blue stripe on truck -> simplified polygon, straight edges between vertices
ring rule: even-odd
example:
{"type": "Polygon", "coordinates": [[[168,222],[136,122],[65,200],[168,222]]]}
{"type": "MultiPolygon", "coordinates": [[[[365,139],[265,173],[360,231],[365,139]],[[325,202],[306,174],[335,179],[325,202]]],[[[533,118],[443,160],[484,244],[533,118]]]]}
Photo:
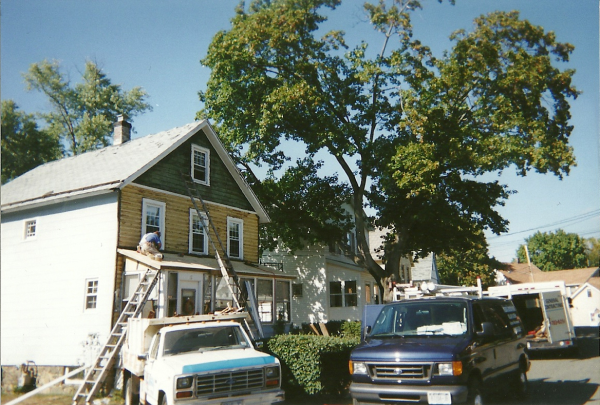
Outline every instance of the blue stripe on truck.
{"type": "Polygon", "coordinates": [[[267,356],[265,357],[248,358],[224,360],[205,363],[201,363],[192,365],[187,365],[183,367],[182,372],[183,374],[194,373],[217,370],[242,367],[257,366],[276,363],[275,357],[271,356],[267,356]]]}

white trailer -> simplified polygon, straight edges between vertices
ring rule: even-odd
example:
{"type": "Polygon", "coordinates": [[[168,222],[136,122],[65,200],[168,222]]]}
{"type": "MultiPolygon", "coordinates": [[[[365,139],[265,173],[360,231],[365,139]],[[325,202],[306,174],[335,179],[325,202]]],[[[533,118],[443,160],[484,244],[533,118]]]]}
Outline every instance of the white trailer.
{"type": "Polygon", "coordinates": [[[490,287],[486,293],[491,296],[502,297],[512,299],[525,327],[527,335],[527,347],[529,351],[553,349],[575,349],[575,332],[570,315],[569,304],[566,287],[564,281],[557,281],[553,282],[539,282],[490,287]]]}

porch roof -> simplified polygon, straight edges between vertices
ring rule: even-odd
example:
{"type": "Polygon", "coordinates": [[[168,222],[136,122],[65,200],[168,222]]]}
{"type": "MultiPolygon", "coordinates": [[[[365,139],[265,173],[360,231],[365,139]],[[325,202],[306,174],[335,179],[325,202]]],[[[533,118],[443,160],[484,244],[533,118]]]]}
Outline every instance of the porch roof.
{"type": "MultiPolygon", "coordinates": [[[[149,257],[134,250],[124,249],[118,248],[117,252],[122,255],[157,270],[217,272],[220,274],[220,269],[216,259],[207,257],[200,257],[170,253],[163,253],[164,259],[161,261],[154,260],[149,257]]],[[[242,262],[232,261],[233,267],[239,276],[254,276],[276,278],[294,279],[297,277],[289,275],[270,267],[250,264],[242,262]]]]}

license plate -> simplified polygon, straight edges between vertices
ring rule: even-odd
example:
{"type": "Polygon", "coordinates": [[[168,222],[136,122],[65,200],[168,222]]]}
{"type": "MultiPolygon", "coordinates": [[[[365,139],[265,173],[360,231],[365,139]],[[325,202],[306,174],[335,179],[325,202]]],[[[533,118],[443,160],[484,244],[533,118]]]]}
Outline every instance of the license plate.
{"type": "Polygon", "coordinates": [[[451,404],[451,394],[448,392],[428,392],[427,396],[428,398],[428,403],[433,405],[434,404],[438,405],[436,404],[442,405],[451,404]]]}
{"type": "Polygon", "coordinates": [[[243,400],[237,400],[233,401],[230,401],[222,402],[221,405],[243,405],[243,400]]]}

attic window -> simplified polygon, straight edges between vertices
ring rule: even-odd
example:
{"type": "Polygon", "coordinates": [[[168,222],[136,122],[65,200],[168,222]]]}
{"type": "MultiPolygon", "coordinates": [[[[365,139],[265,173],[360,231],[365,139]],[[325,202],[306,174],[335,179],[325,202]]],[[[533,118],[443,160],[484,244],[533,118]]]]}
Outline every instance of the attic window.
{"type": "Polygon", "coordinates": [[[205,185],[209,185],[210,181],[210,152],[208,149],[201,147],[197,145],[192,145],[191,168],[191,173],[192,177],[195,181],[205,185]]]}
{"type": "Polygon", "coordinates": [[[35,219],[31,220],[25,221],[24,234],[24,238],[27,239],[31,239],[35,237],[36,235],[36,229],[37,223],[35,219]]]}

